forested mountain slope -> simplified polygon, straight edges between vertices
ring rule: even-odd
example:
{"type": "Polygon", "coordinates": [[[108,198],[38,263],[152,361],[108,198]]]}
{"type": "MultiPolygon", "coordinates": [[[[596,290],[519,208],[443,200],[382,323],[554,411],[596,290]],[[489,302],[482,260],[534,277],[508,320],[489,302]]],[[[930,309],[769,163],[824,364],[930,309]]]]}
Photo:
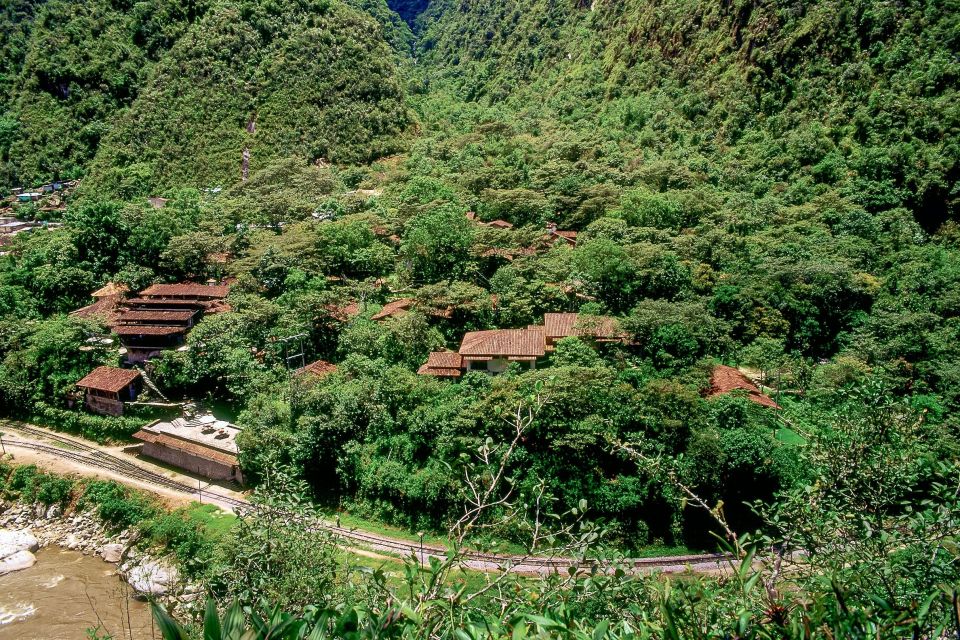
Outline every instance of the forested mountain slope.
{"type": "Polygon", "coordinates": [[[208,3],[164,1],[138,4],[132,7],[125,2],[54,0],[50,2],[29,2],[17,0],[4,9],[6,45],[1,52],[0,67],[4,72],[6,95],[0,97],[5,111],[0,122],[0,175],[7,184],[29,183],[54,178],[82,177],[102,137],[113,128],[118,112],[132,104],[156,62],[205,10],[208,3]]]}
{"type": "MultiPolygon", "coordinates": [[[[151,284],[231,279],[230,310],[203,317],[177,347],[151,358],[148,375],[169,399],[197,400],[228,410],[242,426],[239,465],[253,483],[280,465],[305,482],[316,501],[414,531],[443,531],[464,512],[466,462],[499,443],[515,442],[503,476],[521,500],[600,521],[606,544],[628,553],[716,549],[717,515],[739,533],[759,528],[774,541],[833,557],[840,581],[860,608],[890,602],[897,613],[923,603],[933,570],[955,585],[956,552],[930,553],[929,522],[953,519],[911,511],[956,471],[960,443],[960,226],[957,219],[960,148],[960,7],[958,1],[632,0],[198,0],[194,3],[112,0],[16,0],[0,16],[6,28],[0,41],[0,190],[59,177],[84,178],[61,208],[11,201],[17,215],[63,222],[63,227],[20,234],[0,258],[0,404],[8,414],[104,437],[128,437],[145,413],[106,419],[66,406],[76,381],[97,364],[119,364],[117,350],[90,348],[90,337],[111,335],[100,320],[66,316],[108,281],[139,290],[151,284]],[[596,342],[579,334],[499,359],[493,376],[463,367],[446,380],[420,374],[430,355],[455,364],[467,333],[508,329],[528,336],[563,311],[619,328],[596,342]],[[717,364],[739,366],[769,394],[761,404],[713,389],[717,364]],[[625,441],[662,466],[650,471],[618,446],[625,441]],[[299,365],[313,360],[323,375],[302,378],[299,365]],[[708,509],[695,509],[682,487],[702,498],[708,509]],[[522,434],[510,421],[530,409],[522,434]],[[889,545],[854,558],[843,551],[889,545]],[[885,593],[888,571],[903,589],[885,593]]],[[[527,544],[529,531],[491,515],[482,525],[481,544],[527,544]]],[[[943,490],[935,508],[956,509],[956,492],[943,490]]],[[[832,582],[803,586],[834,599],[832,582]]]]}
{"type": "Polygon", "coordinates": [[[378,23],[338,2],[294,2],[275,5],[251,2],[219,5],[182,38],[157,66],[150,81],[104,142],[91,171],[94,187],[126,198],[182,185],[227,185],[240,177],[241,152],[248,149],[253,170],[266,166],[270,160],[292,156],[338,163],[366,162],[400,149],[398,138],[410,123],[392,52],[378,23]]]}
{"type": "Polygon", "coordinates": [[[397,139],[410,125],[397,73],[398,49],[406,44],[405,26],[391,24],[382,3],[356,2],[357,10],[341,2],[148,2],[129,6],[121,2],[56,0],[36,9],[32,22],[29,4],[6,9],[11,27],[1,63],[9,91],[0,128],[1,175],[8,184],[82,176],[92,170],[92,185],[99,194],[126,197],[176,185],[206,186],[239,179],[242,150],[249,147],[252,169],[263,168],[272,159],[293,155],[333,161],[364,161],[399,149],[397,139]],[[381,25],[362,8],[368,4],[377,11],[381,25]]]}
{"type": "Polygon", "coordinates": [[[832,186],[870,210],[907,205],[926,229],[935,230],[958,206],[960,103],[957,95],[960,12],[956,2],[784,1],[718,3],[644,0],[576,2],[482,0],[470,3],[438,0],[422,18],[421,56],[432,77],[452,86],[466,99],[508,104],[522,113],[551,115],[559,127],[590,131],[622,147],[635,145],[644,157],[664,156],[696,181],[734,188],[759,196],[786,191],[791,201],[803,200],[832,186]]]}

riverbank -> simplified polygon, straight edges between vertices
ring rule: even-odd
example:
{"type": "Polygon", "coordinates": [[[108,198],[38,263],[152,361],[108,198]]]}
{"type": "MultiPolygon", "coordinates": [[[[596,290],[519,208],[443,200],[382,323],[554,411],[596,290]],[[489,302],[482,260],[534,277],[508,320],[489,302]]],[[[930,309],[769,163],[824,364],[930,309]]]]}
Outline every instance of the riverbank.
{"type": "Polygon", "coordinates": [[[159,636],[152,619],[149,603],[135,599],[129,585],[118,578],[115,565],[108,564],[97,557],[51,545],[36,552],[36,562],[32,567],[0,576],[0,640],[73,640],[86,637],[86,630],[96,630],[100,637],[111,637],[117,640],[153,640],[159,636]]]}
{"type": "Polygon", "coordinates": [[[6,501],[0,507],[0,528],[12,532],[11,537],[19,537],[27,542],[27,548],[15,549],[20,561],[16,566],[11,565],[11,572],[29,568],[36,561],[24,556],[38,550],[55,547],[100,559],[113,566],[116,575],[130,585],[133,597],[160,601],[169,610],[183,616],[191,615],[203,607],[203,594],[201,586],[188,580],[171,559],[139,547],[140,535],[134,528],[112,532],[92,512],[84,511],[65,512],[59,505],[27,504],[6,501]]]}

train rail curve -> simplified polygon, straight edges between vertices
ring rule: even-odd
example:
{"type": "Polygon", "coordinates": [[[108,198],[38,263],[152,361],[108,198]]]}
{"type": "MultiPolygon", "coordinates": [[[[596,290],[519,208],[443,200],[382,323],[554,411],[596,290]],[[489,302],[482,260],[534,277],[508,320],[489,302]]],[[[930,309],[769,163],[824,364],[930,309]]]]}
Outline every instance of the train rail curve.
{"type": "MultiPolygon", "coordinates": [[[[249,501],[220,493],[209,489],[205,490],[167,477],[112,454],[97,446],[43,429],[21,424],[5,424],[6,428],[33,438],[43,439],[47,442],[10,437],[9,432],[1,438],[4,446],[17,447],[51,455],[82,465],[107,471],[131,480],[200,498],[239,513],[254,508],[249,501]]],[[[574,568],[582,571],[597,567],[596,561],[559,557],[487,553],[466,550],[460,552],[463,567],[479,570],[503,570],[521,573],[550,573],[574,568]]],[[[318,519],[310,525],[353,545],[362,545],[376,550],[417,557],[422,563],[432,558],[444,559],[448,554],[448,548],[401,540],[353,528],[346,528],[318,519]]],[[[675,571],[691,568],[701,570],[715,570],[723,568],[732,558],[726,554],[700,554],[627,559],[619,565],[636,572],[660,570],[675,571]]]]}

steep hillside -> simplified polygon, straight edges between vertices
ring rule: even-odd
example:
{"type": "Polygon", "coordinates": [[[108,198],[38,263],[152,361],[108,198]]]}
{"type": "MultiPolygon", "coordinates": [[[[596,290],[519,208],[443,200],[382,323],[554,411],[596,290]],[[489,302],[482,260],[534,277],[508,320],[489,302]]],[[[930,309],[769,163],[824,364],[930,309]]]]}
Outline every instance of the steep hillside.
{"type": "Polygon", "coordinates": [[[166,57],[160,61],[142,93],[107,136],[91,169],[91,190],[126,197],[183,185],[210,186],[235,181],[241,176],[242,156],[248,151],[250,171],[261,168],[273,159],[296,155],[311,161],[322,159],[337,163],[364,162],[399,149],[399,137],[410,123],[392,52],[384,40],[382,28],[373,19],[342,4],[323,1],[267,5],[251,2],[224,3],[214,9],[177,42],[166,57]]]}
{"type": "Polygon", "coordinates": [[[117,0],[54,0],[45,3],[16,0],[0,10],[0,165],[0,183],[11,185],[87,175],[93,158],[99,153],[88,188],[119,197],[184,183],[197,186],[239,178],[242,152],[249,147],[252,170],[286,154],[337,161],[363,161],[398,149],[397,137],[410,125],[396,66],[408,56],[412,36],[407,25],[380,0],[263,3],[225,0],[219,2],[158,0],[131,5],[117,0]]]}
{"type": "Polygon", "coordinates": [[[10,98],[12,85],[20,71],[26,51],[26,46],[36,6],[43,0],[9,0],[0,7],[0,108],[5,107],[10,98]]]}
{"type": "Polygon", "coordinates": [[[429,4],[429,0],[388,0],[389,7],[401,17],[408,24],[413,25],[417,19],[419,15],[427,9],[429,4]]]}
{"type": "Polygon", "coordinates": [[[464,99],[508,104],[523,113],[632,147],[642,156],[670,156],[703,181],[728,186],[759,196],[786,189],[815,191],[834,186],[871,211],[907,206],[930,231],[958,212],[960,106],[957,89],[960,16],[956,3],[858,1],[714,3],[647,0],[576,2],[482,0],[470,3],[440,0],[426,14],[420,55],[430,71],[431,86],[450,86],[464,99]]]}
{"type": "Polygon", "coordinates": [[[185,2],[166,0],[138,4],[131,8],[125,2],[58,0],[44,3],[19,1],[7,6],[5,18],[8,28],[0,55],[0,72],[4,72],[9,93],[5,113],[0,120],[0,181],[11,184],[30,183],[55,177],[80,177],[103,136],[110,129],[117,113],[132,103],[151,72],[154,63],[206,8],[205,0],[185,2]]]}

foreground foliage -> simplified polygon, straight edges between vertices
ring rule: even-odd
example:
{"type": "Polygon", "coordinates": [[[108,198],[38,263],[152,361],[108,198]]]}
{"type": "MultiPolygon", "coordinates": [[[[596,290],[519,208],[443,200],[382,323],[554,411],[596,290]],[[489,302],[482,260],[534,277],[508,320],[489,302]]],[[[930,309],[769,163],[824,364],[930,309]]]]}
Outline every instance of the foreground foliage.
{"type": "MultiPolygon", "coordinates": [[[[809,446],[806,462],[814,468],[810,484],[778,496],[777,506],[761,510],[767,534],[738,536],[730,530],[721,510],[689,491],[690,503],[706,509],[730,535],[724,542],[732,557],[721,575],[634,576],[627,563],[598,543],[603,530],[587,525],[580,512],[551,515],[527,510],[526,497],[502,472],[516,449],[513,443],[480,450],[464,470],[465,481],[477,497],[451,532],[453,546],[446,560],[433,558],[423,566],[415,556],[407,559],[402,582],[390,582],[381,569],[352,584],[328,564],[325,585],[314,602],[277,608],[245,591],[240,601],[223,591],[226,613],[220,621],[216,600],[209,601],[202,627],[205,637],[302,638],[464,637],[659,638],[726,637],[752,638],[891,637],[939,638],[959,632],[960,566],[956,534],[960,527],[960,489],[957,464],[924,459],[923,452],[907,444],[908,454],[891,461],[886,448],[915,433],[923,418],[899,404],[862,396],[864,411],[853,420],[841,415],[809,446]],[[482,524],[488,513],[531,534],[531,548],[583,558],[581,570],[531,580],[503,569],[484,576],[478,584],[449,581],[462,561],[463,532],[482,524]],[[858,473],[838,473],[836,469],[848,469],[856,457],[858,473]]],[[[251,513],[249,526],[271,530],[280,546],[292,549],[312,536],[300,523],[310,521],[302,503],[283,501],[288,517],[278,524],[270,515],[280,503],[268,500],[269,510],[251,513]],[[289,513],[297,513],[306,520],[290,519],[289,513]]],[[[667,467],[631,445],[617,445],[666,482],[688,492],[667,467]]],[[[279,563],[272,569],[260,567],[245,575],[246,580],[260,576],[295,580],[299,569],[279,563]]],[[[167,639],[191,636],[157,607],[154,612],[167,639]]],[[[262,561],[269,563],[280,557],[269,543],[262,561]]],[[[530,424],[521,417],[516,428],[520,437],[530,424]]],[[[294,587],[285,596],[307,593],[294,587]]]]}

